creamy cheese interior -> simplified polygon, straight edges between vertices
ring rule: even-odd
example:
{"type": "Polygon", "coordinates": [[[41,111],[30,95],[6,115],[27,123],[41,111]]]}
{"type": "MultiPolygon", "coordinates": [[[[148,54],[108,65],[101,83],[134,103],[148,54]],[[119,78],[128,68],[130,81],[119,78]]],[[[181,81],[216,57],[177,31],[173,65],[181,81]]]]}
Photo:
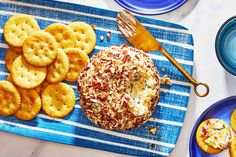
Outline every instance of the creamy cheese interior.
{"type": "Polygon", "coordinates": [[[130,103],[129,106],[131,109],[131,110],[135,115],[140,116],[145,114],[148,112],[149,108],[148,109],[150,102],[151,98],[155,95],[155,87],[157,83],[157,82],[152,76],[153,72],[152,71],[148,71],[147,73],[133,84],[130,95],[133,100],[133,103],[130,103]]]}

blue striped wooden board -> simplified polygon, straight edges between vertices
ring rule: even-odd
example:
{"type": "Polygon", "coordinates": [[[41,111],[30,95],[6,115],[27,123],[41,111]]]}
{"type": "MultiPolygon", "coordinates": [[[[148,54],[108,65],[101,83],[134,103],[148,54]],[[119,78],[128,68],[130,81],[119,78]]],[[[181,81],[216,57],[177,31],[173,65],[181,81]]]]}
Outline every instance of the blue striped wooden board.
{"type": "MultiPolygon", "coordinates": [[[[140,127],[127,131],[111,131],[96,127],[86,118],[82,111],[78,102],[76,102],[76,106],[72,113],[63,119],[53,119],[41,112],[37,118],[27,122],[18,120],[12,116],[8,117],[0,116],[0,130],[29,137],[56,142],[78,146],[104,150],[121,153],[139,156],[168,156],[175,146],[182,126],[187,108],[190,92],[190,85],[184,76],[159,52],[148,53],[158,69],[160,76],[167,74],[171,77],[173,85],[169,86],[163,85],[161,89],[160,101],[157,106],[152,116],[148,122],[140,127]],[[157,132],[154,136],[147,131],[151,125],[158,127],[157,132]],[[157,147],[151,147],[153,143],[157,147]]],[[[42,29],[52,23],[59,22],[67,24],[73,21],[82,21],[96,25],[97,44],[93,52],[90,57],[101,49],[108,46],[115,44],[119,45],[124,43],[129,44],[118,30],[115,19],[117,12],[84,6],[54,1],[32,0],[19,0],[15,1],[7,0],[1,0],[0,5],[0,80],[6,79],[9,73],[6,68],[4,60],[6,51],[8,47],[6,44],[2,34],[2,30],[5,22],[10,16],[19,13],[25,13],[34,16],[42,29]],[[107,31],[112,31],[112,36],[109,41],[105,38],[103,42],[99,40],[100,35],[106,36],[107,31]]],[[[179,25],[162,21],[141,17],[137,17],[152,34],[158,39],[168,52],[177,59],[190,74],[192,74],[193,64],[193,51],[194,49],[192,36],[187,29],[179,25]]],[[[78,97],[75,83],[69,83],[73,88],[78,97]]]]}

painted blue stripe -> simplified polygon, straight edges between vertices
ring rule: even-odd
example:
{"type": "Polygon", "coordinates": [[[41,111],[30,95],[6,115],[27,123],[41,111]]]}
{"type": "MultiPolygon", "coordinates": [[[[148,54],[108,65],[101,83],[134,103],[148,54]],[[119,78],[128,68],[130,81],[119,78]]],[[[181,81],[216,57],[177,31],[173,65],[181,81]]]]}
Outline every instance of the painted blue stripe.
{"type": "MultiPolygon", "coordinates": [[[[108,144],[104,144],[99,142],[91,141],[86,140],[72,137],[50,133],[42,131],[38,131],[26,129],[16,126],[5,124],[0,124],[0,126],[1,130],[15,134],[20,135],[24,134],[25,136],[43,140],[54,142],[64,143],[65,144],[74,145],[82,147],[88,147],[95,149],[105,150],[113,152],[118,152],[131,155],[136,155],[138,154],[142,156],[144,155],[147,156],[164,157],[150,152],[146,152],[138,150],[127,148],[120,147],[116,146],[112,146],[108,144]]],[[[152,149],[150,145],[149,149],[152,149]]],[[[162,149],[164,151],[168,149],[162,149]]]]}
{"type": "Polygon", "coordinates": [[[7,49],[5,48],[0,48],[0,56],[1,60],[4,59],[5,61],[5,56],[7,49]]]}
{"type": "MultiPolygon", "coordinates": [[[[159,102],[162,103],[172,105],[172,106],[187,107],[186,103],[183,102],[186,102],[188,99],[188,97],[186,96],[179,95],[171,93],[165,93],[165,91],[162,91],[161,90],[159,102]],[[168,94],[168,98],[166,98],[167,96],[168,94]],[[172,99],[167,99],[170,98],[172,99]]],[[[164,87],[164,90],[167,89],[176,91],[180,92],[189,93],[190,91],[190,87],[179,85],[174,84],[170,86],[166,85],[162,85],[161,87],[164,87]]],[[[69,81],[62,81],[70,85],[77,86],[77,83],[67,82],[69,81]]],[[[78,96],[77,89],[73,89],[76,93],[76,97],[78,96]]]]}
{"type": "MultiPolygon", "coordinates": [[[[180,85],[176,84],[174,84],[170,86],[166,85],[161,85],[162,88],[172,90],[181,92],[188,93],[190,92],[190,88],[187,86],[180,85]]],[[[5,48],[1,48],[0,51],[0,59],[3,60],[4,60],[5,56],[6,49],[5,48]]],[[[1,67],[2,71],[6,72],[10,72],[6,69],[6,66],[2,64],[0,64],[0,69],[1,67]]],[[[75,82],[71,83],[73,82],[64,81],[64,82],[74,86],[77,86],[77,83],[75,82]]],[[[78,95],[76,89],[73,89],[76,94],[76,97],[78,97],[78,95]]],[[[164,75],[161,72],[162,76],[164,75]]],[[[173,95],[172,93],[171,96],[173,95]]]]}
{"type": "MultiPolygon", "coordinates": [[[[150,121],[148,121],[148,122],[142,125],[138,128],[135,128],[131,130],[125,131],[115,131],[113,132],[118,132],[136,136],[139,137],[156,140],[162,142],[170,143],[174,144],[175,139],[170,139],[164,138],[167,136],[173,132],[173,131],[177,131],[181,129],[181,127],[179,126],[161,123],[150,121]],[[160,130],[159,130],[158,134],[160,134],[163,136],[159,136],[153,135],[148,133],[148,128],[149,130],[150,126],[155,126],[162,130],[165,128],[168,130],[164,132],[160,132],[160,130]]],[[[62,119],[64,119],[69,121],[76,122],[78,123],[96,127],[90,120],[88,120],[81,109],[75,108],[70,115],[62,119]],[[80,115],[79,117],[77,116],[80,115]]],[[[162,111],[156,111],[155,112],[159,113],[162,111]]],[[[157,118],[155,117],[151,116],[153,117],[151,118],[157,118]]],[[[173,135],[173,137],[175,136],[177,135],[173,135]]],[[[169,111],[172,112],[174,111],[169,111]]],[[[113,135],[108,135],[111,136],[113,135]]],[[[41,113],[43,113],[42,111],[41,113]]],[[[166,118],[165,116],[164,118],[166,118]]]]}
{"type": "MultiPolygon", "coordinates": [[[[177,94],[167,93],[161,92],[160,97],[160,102],[163,103],[172,104],[170,105],[186,107],[187,106],[186,103],[183,103],[189,98],[185,96],[175,95],[177,94]],[[168,99],[171,98],[173,99],[168,99]]],[[[187,93],[191,92],[190,91],[190,87],[186,86],[173,84],[173,85],[170,86],[164,85],[161,86],[162,88],[171,90],[187,93]]],[[[6,49],[4,48],[0,48],[0,59],[4,61],[6,49]]],[[[175,76],[167,72],[163,72],[162,70],[159,70],[160,76],[167,74],[170,76],[175,76]]],[[[6,65],[0,64],[0,68],[5,72],[9,72],[8,71],[5,66],[6,65]]],[[[65,82],[72,85],[77,86],[77,83],[75,82],[72,83],[67,81],[63,81],[65,82]]],[[[77,90],[73,88],[74,92],[76,93],[76,97],[78,97],[78,95],[77,90]]],[[[160,65],[165,65],[163,64],[157,64],[160,65]]],[[[161,69],[160,67],[159,69],[161,69]]],[[[167,67],[166,69],[168,69],[167,67]]]]}
{"type": "MultiPolygon", "coordinates": [[[[162,91],[160,94],[160,98],[159,102],[162,103],[168,104],[170,105],[183,107],[187,107],[188,106],[184,103],[188,98],[187,96],[183,96],[175,94],[170,93],[166,93],[162,91]],[[168,95],[168,97],[165,96],[168,95]],[[169,98],[170,96],[171,98],[171,99],[169,98]]],[[[4,69],[0,71],[6,72],[10,72],[6,69],[5,65],[0,64],[0,68],[2,68],[4,69]]],[[[75,92],[75,97],[78,98],[79,96],[77,90],[78,89],[73,88],[74,94],[75,92]]],[[[0,80],[6,80],[7,76],[5,75],[0,75],[0,80]]],[[[190,91],[190,87],[186,87],[185,85],[182,92],[188,93],[188,92],[184,90],[185,89],[189,91],[190,91]]],[[[176,89],[172,89],[174,90],[179,91],[181,90],[178,90],[183,88],[178,88],[179,85],[177,85],[176,89]]],[[[76,83],[71,83],[70,81],[70,85],[78,86],[77,85],[76,83]]],[[[173,84],[172,86],[165,86],[168,87],[165,89],[169,89],[168,88],[169,87],[175,86],[173,84]]],[[[62,81],[64,82],[68,84],[68,81],[62,81]]],[[[76,103],[79,104],[78,100],[76,103]]]]}
{"type": "Polygon", "coordinates": [[[71,82],[64,80],[66,81],[62,81],[70,85],[77,86],[77,83],[75,82],[71,82]]]}
{"type": "Polygon", "coordinates": [[[177,84],[173,84],[172,82],[172,85],[161,85],[161,88],[171,90],[182,92],[186,93],[190,93],[190,89],[192,89],[188,86],[181,85],[177,84]]]}
{"type": "MultiPolygon", "coordinates": [[[[164,61],[153,59],[153,61],[158,70],[159,74],[161,77],[165,75],[171,76],[171,79],[179,81],[188,82],[188,80],[184,77],[183,76],[174,65],[171,65],[173,64],[167,61],[164,61]]],[[[0,48],[0,59],[3,60],[5,59],[5,55],[6,49],[4,48],[0,48]]],[[[192,74],[192,66],[190,65],[183,65],[183,66],[186,70],[187,71],[191,74],[192,74]]],[[[92,56],[94,54],[100,50],[94,50],[94,52],[90,55],[92,56]]]]}
{"type": "MultiPolygon", "coordinates": [[[[165,89],[177,91],[185,93],[189,93],[190,91],[190,87],[188,86],[181,85],[177,84],[173,84],[171,85],[160,85],[162,86],[160,87],[165,89]]],[[[76,86],[77,88],[77,83],[76,82],[62,81],[70,85],[76,86]]]]}
{"type": "MultiPolygon", "coordinates": [[[[164,47],[166,51],[170,53],[174,58],[182,59],[184,60],[193,61],[193,50],[187,49],[189,48],[184,48],[179,46],[168,44],[169,43],[160,42],[163,47],[164,47]]],[[[157,55],[161,53],[157,51],[154,52],[152,52],[152,53],[157,55]]]]}
{"type": "MultiPolygon", "coordinates": [[[[113,34],[111,39],[109,40],[107,40],[106,36],[106,32],[97,30],[96,33],[96,45],[98,46],[107,47],[111,46],[115,44],[120,45],[125,44],[130,45],[127,40],[122,36],[124,35],[113,34]],[[104,36],[105,38],[102,42],[100,39],[100,35],[104,36]]],[[[173,45],[161,42],[161,43],[166,50],[174,57],[178,59],[186,60],[189,61],[193,61],[193,50],[188,49],[173,45]],[[182,53],[186,55],[181,55],[182,53]]],[[[163,56],[160,52],[156,51],[149,53],[151,54],[161,56],[163,56]]],[[[7,42],[3,39],[5,38],[0,38],[0,43],[5,43],[7,42]]],[[[100,50],[93,50],[95,51],[91,54],[94,54],[100,50]]],[[[2,32],[1,34],[0,32],[0,36],[3,36],[2,32]]],[[[1,19],[1,14],[0,17],[1,19]]]]}
{"type": "Polygon", "coordinates": [[[181,127],[177,126],[170,125],[159,123],[155,123],[148,121],[140,127],[139,128],[135,128],[128,132],[129,131],[124,131],[124,133],[132,135],[136,135],[141,137],[142,134],[147,134],[146,137],[147,139],[151,139],[156,140],[163,142],[175,144],[176,139],[177,141],[178,136],[175,135],[177,134],[171,134],[174,132],[179,132],[181,129],[181,127]],[[157,128],[157,130],[156,134],[152,135],[153,134],[149,133],[149,129],[153,126],[157,128]],[[168,137],[170,138],[165,138],[168,137]]]}
{"type": "Polygon", "coordinates": [[[10,72],[6,69],[6,65],[4,64],[5,65],[1,64],[0,65],[1,72],[10,72]]]}
{"type": "MultiPolygon", "coordinates": [[[[161,133],[164,137],[172,133],[174,128],[175,132],[176,131],[180,129],[182,127],[172,125],[148,121],[148,122],[142,125],[141,127],[126,131],[114,131],[116,132],[120,132],[128,134],[133,135],[144,138],[157,140],[162,142],[173,143],[173,139],[168,139],[164,138],[161,136],[154,136],[150,138],[150,134],[144,134],[142,133],[148,132],[149,127],[152,126],[157,126],[161,129],[167,128],[165,129],[169,130],[164,132],[159,132],[160,135],[161,133]]],[[[72,114],[63,118],[69,121],[77,122],[81,124],[85,124],[91,126],[95,126],[91,121],[87,119],[87,118],[84,114],[81,109],[75,108],[72,114]],[[77,114],[81,116],[78,118],[77,114]]],[[[158,113],[165,112],[167,108],[160,108],[156,110],[158,111],[153,111],[158,113]]],[[[174,113],[176,112],[172,109],[169,109],[169,112],[174,113]]],[[[173,119],[171,119],[164,117],[165,118],[168,120],[172,120],[173,122],[173,119]]],[[[154,118],[153,115],[152,118],[154,118]]],[[[183,113],[182,111],[181,113],[183,113]]]]}
{"type": "MultiPolygon", "coordinates": [[[[79,135],[84,136],[90,134],[93,138],[106,140],[109,141],[112,137],[113,141],[113,142],[120,143],[120,140],[122,140],[124,144],[129,144],[135,143],[135,146],[138,146],[147,147],[150,143],[143,142],[135,140],[119,137],[111,135],[101,132],[94,131],[67,124],[63,123],[59,123],[56,121],[51,120],[38,117],[28,122],[19,120],[14,117],[3,117],[2,115],[1,119],[26,125],[35,126],[42,128],[47,128],[52,130],[56,130],[69,133],[74,133],[74,129],[84,130],[80,132],[79,131],[79,135]]],[[[174,144],[176,139],[178,136],[177,135],[173,135],[171,139],[165,138],[167,136],[173,132],[174,131],[180,131],[181,127],[177,126],[174,126],[166,124],[150,122],[147,122],[147,123],[143,125],[139,128],[137,128],[127,131],[113,131],[116,132],[123,133],[139,137],[144,138],[155,140],[162,142],[170,143],[174,144]],[[149,133],[149,130],[151,126],[155,126],[157,129],[157,134],[154,135],[149,133]],[[166,129],[168,131],[163,131],[166,129]]],[[[64,119],[69,121],[87,125],[92,126],[96,128],[96,126],[87,119],[80,110],[77,109],[72,112],[81,115],[79,114],[83,115],[79,118],[75,116],[68,116],[64,118],[64,119]]],[[[161,146],[160,147],[168,148],[170,147],[161,146]]]]}
{"type": "MultiPolygon", "coordinates": [[[[107,28],[114,30],[118,30],[118,25],[117,27],[116,21],[104,19],[100,23],[99,18],[95,17],[89,17],[87,16],[69,13],[64,14],[66,13],[59,11],[49,10],[45,9],[28,7],[24,6],[19,6],[13,4],[1,3],[0,4],[0,10],[3,10],[12,12],[16,12],[15,7],[17,6],[17,12],[20,13],[26,13],[30,12],[31,15],[46,17],[66,21],[71,21],[69,22],[76,21],[81,21],[85,22],[89,24],[94,24],[98,27],[107,28]],[[70,16],[69,20],[68,16],[70,16]]],[[[150,32],[152,34],[156,37],[160,38],[161,39],[165,39],[171,41],[182,43],[186,43],[190,45],[193,44],[192,38],[192,34],[186,34],[178,32],[171,31],[159,29],[155,28],[155,29],[148,27],[147,28],[150,32]]]]}
{"type": "MultiPolygon", "coordinates": [[[[157,67],[159,74],[161,77],[165,75],[171,76],[171,79],[179,81],[188,82],[188,81],[182,74],[173,64],[168,61],[165,61],[153,59],[154,65],[157,67]]],[[[192,70],[193,66],[191,65],[182,65],[186,71],[192,75],[192,70]]],[[[91,57],[99,51],[100,50],[96,49],[88,56],[91,57]]]]}
{"type": "MultiPolygon", "coordinates": [[[[97,15],[116,18],[117,14],[118,13],[113,11],[97,8],[84,6],[80,5],[76,5],[68,3],[61,2],[45,1],[25,0],[18,0],[16,1],[24,2],[32,4],[37,4],[43,6],[48,6],[56,8],[66,9],[76,11],[92,14],[97,15]]],[[[158,25],[167,27],[171,28],[175,28],[179,29],[188,30],[188,29],[180,25],[174,24],[175,23],[166,22],[154,19],[151,20],[147,18],[143,17],[137,16],[138,20],[145,23],[150,24],[158,25]]]]}
{"type": "MultiPolygon", "coordinates": [[[[162,103],[167,104],[172,106],[187,107],[187,106],[184,102],[189,98],[185,96],[175,95],[177,94],[168,93],[166,93],[162,91],[160,94],[160,98],[159,102],[162,103]],[[171,97],[171,99],[165,97],[165,95],[166,95],[168,94],[169,97],[171,97]]],[[[0,75],[0,80],[6,80],[7,76],[5,75],[0,75]]],[[[75,93],[75,97],[78,98],[79,96],[77,91],[78,90],[73,88],[73,90],[75,93]]],[[[80,102],[76,101],[77,104],[80,104],[78,103],[80,102]]],[[[66,81],[62,81],[66,83],[68,82],[66,81]]],[[[0,66],[4,66],[5,65],[0,65],[0,66]]],[[[5,72],[8,72],[6,69],[5,72]]],[[[175,110],[174,108],[173,110],[175,110]]],[[[167,120],[169,120],[168,118],[167,120]]]]}
{"type": "Polygon", "coordinates": [[[192,35],[191,34],[187,34],[186,36],[186,34],[172,31],[166,31],[168,30],[163,31],[163,30],[154,28],[146,27],[147,30],[155,37],[161,39],[163,39],[176,42],[181,43],[192,45],[193,45],[192,35]]]}
{"type": "MultiPolygon", "coordinates": [[[[166,46],[165,48],[174,58],[179,59],[180,59],[192,62],[193,60],[193,53],[192,53],[193,51],[192,50],[188,51],[189,50],[178,47],[177,49],[177,46],[170,45],[165,43],[166,44],[162,44],[166,46]],[[181,52],[185,53],[185,52],[188,54],[184,55],[180,55],[182,54],[177,52],[181,52]],[[180,49],[179,50],[179,51],[176,50],[180,49]]],[[[153,52],[147,53],[153,55],[161,56],[165,58],[159,51],[155,51],[153,52]]],[[[90,58],[100,50],[98,49],[94,49],[90,54],[89,56],[90,58]]],[[[114,45],[112,44],[108,44],[108,46],[114,45]]],[[[129,42],[128,44],[127,42],[126,44],[130,46],[129,42]]],[[[97,43],[100,42],[99,40],[97,43]]],[[[104,42],[100,43],[103,44],[103,43],[104,42]]]]}
{"type": "MultiPolygon", "coordinates": [[[[112,138],[113,139],[112,142],[119,143],[128,144],[126,145],[131,145],[131,144],[138,147],[147,148],[149,149],[151,144],[150,143],[142,142],[125,138],[123,138],[107,134],[100,132],[92,131],[78,127],[74,127],[74,126],[62,123],[58,124],[58,122],[52,120],[41,118],[38,117],[30,121],[30,123],[26,121],[22,121],[17,119],[14,117],[1,117],[2,120],[4,120],[30,126],[37,126],[38,128],[42,128],[59,131],[61,132],[74,134],[78,134],[81,136],[87,137],[87,135],[90,135],[91,138],[100,139],[107,141],[112,138]]],[[[171,148],[162,146],[160,146],[156,148],[158,149],[156,150],[161,151],[166,150],[163,152],[167,153],[171,148]]],[[[149,139],[153,139],[151,138],[155,136],[150,134],[149,137],[149,139]]]]}
{"type": "Polygon", "coordinates": [[[187,28],[180,25],[168,22],[166,22],[159,20],[153,19],[155,20],[150,20],[147,18],[139,16],[136,16],[136,17],[141,23],[145,23],[155,25],[163,26],[171,28],[175,28],[184,30],[188,30],[187,28]]]}
{"type": "MultiPolygon", "coordinates": [[[[160,76],[164,76],[166,74],[172,79],[179,81],[188,82],[188,81],[182,74],[172,63],[164,61],[158,60],[153,59],[154,64],[157,68],[160,75],[160,76]],[[164,68],[164,72],[163,70],[164,68]]],[[[188,65],[182,65],[185,70],[192,75],[192,67],[194,66],[188,65]]]]}
{"type": "Polygon", "coordinates": [[[0,80],[6,80],[8,76],[4,75],[0,75],[0,80]]]}
{"type": "Polygon", "coordinates": [[[187,111],[178,110],[171,108],[161,106],[157,105],[157,106],[153,112],[152,116],[150,117],[155,118],[165,120],[178,122],[183,123],[184,119],[180,118],[183,117],[184,117],[186,112],[187,111]]]}
{"type": "Polygon", "coordinates": [[[187,107],[188,104],[186,104],[186,101],[188,101],[188,97],[186,96],[182,96],[174,94],[162,92],[160,94],[160,100],[158,100],[162,103],[169,104],[174,106],[187,107]]]}

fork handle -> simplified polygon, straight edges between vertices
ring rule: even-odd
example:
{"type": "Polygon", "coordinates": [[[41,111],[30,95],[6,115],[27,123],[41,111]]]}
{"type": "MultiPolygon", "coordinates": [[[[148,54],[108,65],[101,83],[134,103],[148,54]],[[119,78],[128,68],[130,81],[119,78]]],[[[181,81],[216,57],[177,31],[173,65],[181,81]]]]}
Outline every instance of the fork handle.
{"type": "Polygon", "coordinates": [[[196,95],[200,97],[204,97],[208,95],[209,93],[209,87],[206,83],[198,82],[182,67],[183,66],[179,64],[163,47],[160,47],[159,50],[176,68],[188,79],[191,84],[193,84],[194,88],[194,91],[196,95]],[[197,87],[199,86],[204,86],[205,88],[205,92],[203,93],[199,93],[199,92],[197,87]]]}

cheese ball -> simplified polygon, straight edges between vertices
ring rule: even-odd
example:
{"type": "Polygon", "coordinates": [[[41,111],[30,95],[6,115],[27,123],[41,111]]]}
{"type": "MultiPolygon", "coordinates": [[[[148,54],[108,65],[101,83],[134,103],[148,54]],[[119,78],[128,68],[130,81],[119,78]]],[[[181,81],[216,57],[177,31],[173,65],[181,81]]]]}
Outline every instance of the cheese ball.
{"type": "Polygon", "coordinates": [[[112,46],[102,50],[93,56],[85,69],[82,71],[78,80],[78,87],[79,99],[81,107],[88,119],[89,119],[95,124],[109,130],[128,130],[139,126],[147,121],[151,115],[159,99],[160,89],[160,80],[157,69],[149,56],[142,51],[135,48],[124,45],[119,46],[112,46]]]}

